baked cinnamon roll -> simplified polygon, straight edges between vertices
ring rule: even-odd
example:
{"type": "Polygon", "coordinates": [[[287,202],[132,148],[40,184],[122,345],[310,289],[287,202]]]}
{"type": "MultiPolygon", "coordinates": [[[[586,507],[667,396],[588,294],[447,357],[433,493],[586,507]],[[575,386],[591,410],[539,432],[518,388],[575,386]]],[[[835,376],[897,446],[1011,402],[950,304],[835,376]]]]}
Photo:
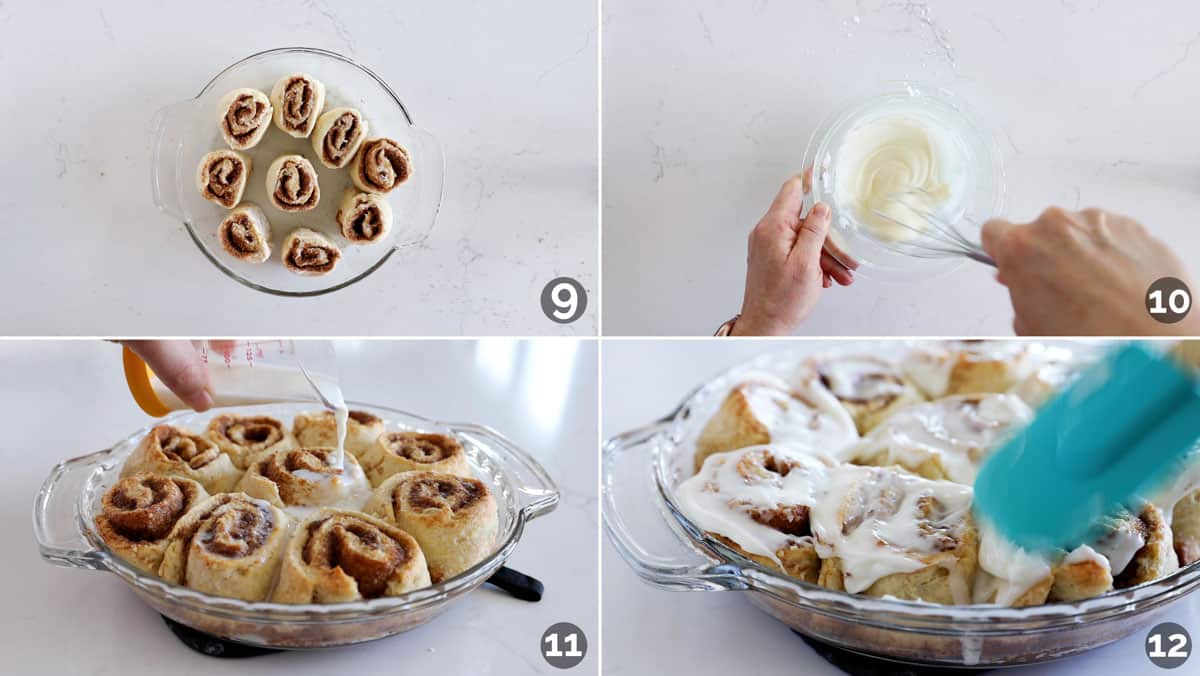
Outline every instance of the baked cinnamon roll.
{"type": "Polygon", "coordinates": [[[779,379],[765,373],[749,378],[732,389],[717,412],[706,424],[696,442],[695,466],[698,470],[709,455],[759,444],[793,443],[822,453],[834,454],[858,439],[855,423],[846,410],[827,389],[809,387],[803,391],[795,390],[779,379]]]}
{"type": "Polygon", "coordinates": [[[156,575],[167,544],[167,537],[174,526],[191,507],[209,496],[202,485],[190,479],[151,473],[140,473],[123,477],[102,496],[101,513],[95,517],[97,532],[115,555],[139,569],[156,575]]]}
{"type": "Polygon", "coordinates": [[[1172,525],[1174,545],[1180,565],[1188,565],[1200,560],[1200,489],[1186,495],[1174,504],[1172,511],[1172,525]]]}
{"type": "Polygon", "coordinates": [[[965,485],[972,485],[982,462],[1010,432],[1029,423],[1033,417],[1031,409],[1018,397],[1008,394],[981,394],[949,397],[904,408],[886,420],[858,443],[846,450],[842,457],[855,464],[881,466],[897,465],[925,478],[950,480],[965,485]]]}
{"type": "Polygon", "coordinates": [[[295,441],[284,424],[274,417],[262,415],[254,416],[245,416],[234,414],[222,414],[211,419],[206,432],[207,437],[225,454],[232,460],[234,465],[243,470],[259,457],[274,451],[290,449],[295,447],[295,441]]]}
{"type": "Polygon", "coordinates": [[[810,515],[811,501],[804,496],[788,495],[783,487],[789,475],[794,482],[813,473],[815,483],[823,482],[826,471],[834,465],[833,459],[816,454],[800,454],[763,446],[709,456],[697,475],[680,486],[678,493],[682,505],[691,520],[705,530],[706,534],[747,558],[761,565],[814,584],[818,581],[821,563],[814,544],[810,515]]]}
{"type": "Polygon", "coordinates": [[[185,478],[199,482],[209,493],[218,493],[231,490],[241,476],[241,472],[230,459],[211,440],[170,425],[157,425],[145,436],[122,467],[121,476],[125,477],[141,473],[154,473],[185,478]]]}
{"type": "Polygon", "coordinates": [[[900,363],[905,374],[931,399],[958,394],[1001,393],[1008,391],[1030,371],[1029,345],[1020,341],[957,340],[916,345],[900,363]]]}
{"type": "Polygon", "coordinates": [[[270,99],[261,91],[249,88],[242,88],[231,91],[222,98],[219,104],[219,122],[224,141],[234,150],[245,150],[255,147],[261,140],[270,125],[273,110],[270,99]]]}
{"type": "Polygon", "coordinates": [[[327,506],[359,510],[371,495],[371,486],[353,454],[343,456],[343,468],[335,467],[336,448],[293,448],[260,455],[249,467],[235,489],[252,497],[263,499],[297,517],[305,516],[315,507],[327,506]]]}
{"type": "Polygon", "coordinates": [[[389,138],[375,137],[364,141],[358,153],[354,155],[350,164],[350,175],[353,183],[360,191],[383,194],[388,193],[410,178],[414,169],[407,150],[397,142],[389,138]]]}
{"type": "Polygon", "coordinates": [[[352,511],[323,508],[298,524],[283,561],[278,582],[270,600],[280,603],[339,603],[399,595],[427,586],[431,583],[424,555],[416,540],[410,535],[393,525],[371,516],[352,511]]]}
{"type": "Polygon", "coordinates": [[[768,560],[774,568],[832,589],[938,603],[968,603],[977,560],[978,539],[970,513],[971,488],[947,482],[931,481],[889,468],[870,468],[836,463],[832,458],[783,446],[757,446],[710,456],[697,474],[684,482],[677,491],[681,509],[696,526],[737,545],[741,550],[768,560]]]}
{"type": "Polygon", "coordinates": [[[200,195],[205,199],[227,209],[233,209],[241,201],[251,169],[252,161],[249,157],[235,151],[225,150],[216,150],[205,155],[198,166],[196,184],[200,195]]]}
{"type": "Polygon", "coordinates": [[[921,394],[903,375],[895,365],[882,358],[866,355],[846,355],[810,358],[801,368],[799,377],[802,382],[811,382],[811,386],[825,389],[846,408],[854,420],[859,434],[865,435],[891,414],[907,405],[923,401],[921,394]]]}
{"type": "Polygon", "coordinates": [[[283,77],[275,83],[269,98],[273,108],[273,119],[276,126],[282,131],[295,138],[306,138],[311,134],[324,107],[325,99],[325,87],[323,83],[310,75],[302,73],[294,73],[283,77]]]}
{"type": "Polygon", "coordinates": [[[262,210],[258,206],[248,202],[243,202],[230,213],[221,223],[218,229],[218,237],[225,252],[236,259],[248,262],[259,263],[266,261],[270,256],[270,248],[272,235],[270,224],[262,210]]]}
{"type": "Polygon", "coordinates": [[[1092,545],[1109,559],[1113,577],[1113,588],[1123,589],[1154,580],[1178,570],[1179,562],[1173,544],[1173,533],[1162,510],[1150,503],[1145,503],[1137,513],[1126,511],[1116,517],[1111,531],[1092,545]]]}
{"type": "Polygon", "coordinates": [[[368,122],[358,110],[345,107],[339,107],[321,114],[311,138],[312,146],[318,160],[327,168],[340,169],[348,165],[355,156],[367,135],[369,128],[368,122]]]}
{"type": "Polygon", "coordinates": [[[342,257],[340,249],[320,233],[308,228],[301,227],[295,229],[286,237],[282,249],[282,262],[287,269],[294,273],[307,276],[320,276],[332,272],[342,257]]]}
{"type": "Polygon", "coordinates": [[[224,493],[209,498],[197,504],[180,519],[171,532],[159,572],[160,577],[171,583],[183,585],[200,592],[250,601],[264,601],[270,592],[288,536],[289,522],[286,514],[266,501],[251,498],[241,493],[224,493]]]}
{"type": "MultiPolygon", "coordinates": [[[[337,427],[334,412],[326,411],[298,414],[293,421],[292,432],[299,446],[307,448],[318,447],[337,448],[337,427]]],[[[343,444],[344,450],[358,458],[376,441],[385,428],[385,423],[381,418],[369,412],[351,409],[348,413],[345,439],[343,444]]]]}
{"type": "Polygon", "coordinates": [[[411,471],[432,471],[471,477],[472,471],[461,443],[452,436],[411,431],[395,431],[381,434],[373,445],[363,452],[359,459],[373,485],[378,486],[394,474],[411,471]]]}
{"type": "Polygon", "coordinates": [[[284,155],[275,159],[269,167],[266,177],[266,191],[273,206],[282,211],[292,213],[308,211],[317,207],[320,197],[319,178],[311,163],[302,155],[284,155]]]}
{"type": "Polygon", "coordinates": [[[499,525],[496,502],[485,484],[477,479],[436,472],[417,471],[400,473],[390,477],[377,488],[368,502],[365,511],[395,524],[416,538],[427,560],[432,581],[436,583],[454,577],[487,558],[495,548],[499,525]]]}
{"type": "Polygon", "coordinates": [[[343,237],[356,244],[369,244],[380,241],[387,237],[392,225],[392,209],[386,198],[378,194],[357,192],[349,187],[344,193],[336,215],[343,237]]]}

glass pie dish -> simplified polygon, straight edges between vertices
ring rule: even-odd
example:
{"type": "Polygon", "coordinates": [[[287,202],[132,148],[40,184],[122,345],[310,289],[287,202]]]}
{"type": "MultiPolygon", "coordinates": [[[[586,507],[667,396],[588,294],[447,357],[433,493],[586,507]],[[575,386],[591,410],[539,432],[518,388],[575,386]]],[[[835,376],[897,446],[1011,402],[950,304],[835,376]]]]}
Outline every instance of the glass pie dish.
{"type": "Polygon", "coordinates": [[[978,242],[982,222],[1003,213],[1006,189],[1003,160],[994,136],[964,103],[946,90],[911,82],[891,82],[880,92],[854,99],[829,114],[813,132],[805,152],[803,166],[812,168],[811,203],[824,202],[831,207],[832,217],[830,233],[834,246],[826,248],[837,259],[852,258],[860,264],[857,271],[882,280],[915,281],[951,272],[964,262],[962,257],[925,257],[915,256],[877,238],[869,227],[859,222],[852,210],[838,201],[839,156],[849,134],[865,123],[888,114],[897,113],[918,118],[931,127],[945,130],[944,142],[955,150],[961,164],[962,184],[950,212],[938,214],[969,239],[978,242]]]}
{"type": "MultiPolygon", "coordinates": [[[[695,389],[674,411],[659,420],[607,439],[602,448],[602,506],[605,531],[616,550],[637,575],[654,587],[684,591],[740,591],[753,604],[797,632],[834,646],[883,659],[932,666],[989,667],[1028,664],[1070,656],[1116,641],[1150,625],[1160,613],[1200,587],[1200,563],[1194,563],[1158,580],[1079,601],[1018,608],[984,605],[947,606],[888,598],[875,598],[827,589],[761,566],[701,530],[686,517],[675,494],[680,484],[692,475],[695,440],[732,386],[754,372],[792,373],[813,351],[799,349],[763,356],[722,373],[695,389]]],[[[880,353],[879,343],[862,343],[837,349],[858,354],[880,353]]]]}
{"type": "MultiPolygon", "coordinates": [[[[433,619],[451,603],[481,585],[504,564],[519,540],[528,522],[553,510],[560,499],[555,484],[537,462],[498,433],[486,427],[472,424],[440,423],[390,408],[353,403],[352,407],[381,416],[389,429],[409,429],[453,435],[462,443],[477,478],[487,483],[497,500],[499,521],[496,549],[490,556],[458,576],[402,595],[351,603],[294,605],[264,602],[249,602],[197,592],[137,570],[111,552],[97,532],[94,521],[103,494],[117,479],[123,462],[153,426],[141,429],[108,449],[68,460],[56,466],[44,483],[34,506],[34,528],[41,555],[49,562],[66,567],[110,571],[122,580],[146,603],[166,617],[203,632],[243,644],[276,648],[312,648],[351,644],[377,639],[412,629],[433,619]]],[[[295,414],[312,410],[312,404],[273,404],[260,406],[214,409],[204,413],[178,412],[155,422],[202,430],[211,418],[224,412],[271,415],[289,421],[295,414]]]]}
{"type": "Polygon", "coordinates": [[[151,179],[154,203],[161,211],[181,221],[200,252],[225,275],[253,289],[281,296],[315,296],[341,289],[369,276],[400,249],[419,245],[432,231],[442,200],[445,156],[435,136],[417,126],[400,98],[385,81],[367,68],[335,52],[303,47],[273,49],[246,57],[221,71],[201,89],[195,98],[163,107],[155,114],[152,124],[151,179]],[[229,211],[202,198],[195,185],[197,168],[206,152],[227,148],[219,127],[219,101],[228,91],[248,86],[269,93],[276,79],[293,72],[306,72],[326,85],[325,111],[342,105],[359,109],[370,124],[368,136],[386,136],[394,139],[408,150],[414,169],[410,179],[386,195],[395,216],[392,232],[383,240],[367,246],[352,245],[342,237],[335,218],[343,190],[350,185],[349,169],[330,169],[317,162],[310,138],[293,138],[271,125],[259,145],[243,152],[253,161],[243,200],[262,207],[272,227],[271,257],[261,264],[235,260],[223,250],[217,236],[218,225],[229,211]],[[319,177],[320,201],[315,210],[287,214],[271,206],[265,185],[267,170],[276,156],[298,153],[310,159],[319,177]],[[301,225],[321,232],[341,248],[343,258],[332,271],[322,276],[303,276],[290,272],[280,263],[280,248],[288,233],[301,225]]]}

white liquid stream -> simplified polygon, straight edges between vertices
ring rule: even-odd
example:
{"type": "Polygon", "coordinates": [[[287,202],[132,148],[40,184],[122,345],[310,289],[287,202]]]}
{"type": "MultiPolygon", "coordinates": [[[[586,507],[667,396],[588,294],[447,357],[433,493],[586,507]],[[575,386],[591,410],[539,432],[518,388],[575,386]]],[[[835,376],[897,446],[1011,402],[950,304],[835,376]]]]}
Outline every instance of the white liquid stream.
{"type": "MultiPolygon", "coordinates": [[[[281,402],[308,402],[324,400],[332,403],[338,439],[334,466],[340,469],[344,468],[344,443],[348,422],[348,410],[339,384],[335,378],[311,372],[312,385],[300,370],[281,366],[232,364],[226,367],[210,368],[210,393],[216,407],[257,405],[281,402]]],[[[154,392],[163,403],[174,410],[190,409],[155,377],[150,382],[154,392]]]]}

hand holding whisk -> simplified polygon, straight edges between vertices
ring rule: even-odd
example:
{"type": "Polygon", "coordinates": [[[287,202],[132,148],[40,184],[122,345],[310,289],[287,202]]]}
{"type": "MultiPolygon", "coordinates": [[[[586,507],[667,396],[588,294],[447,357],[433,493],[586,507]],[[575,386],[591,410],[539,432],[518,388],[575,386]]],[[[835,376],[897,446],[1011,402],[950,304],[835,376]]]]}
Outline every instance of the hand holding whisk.
{"type": "MultiPolygon", "coordinates": [[[[910,232],[916,236],[890,241],[880,238],[879,242],[896,252],[922,258],[942,258],[963,256],[996,268],[996,262],[975,242],[962,233],[956,225],[943,218],[926,206],[937,201],[935,196],[918,186],[906,191],[894,194],[883,200],[887,210],[872,205],[870,212],[893,225],[910,232]],[[902,214],[911,214],[913,218],[904,218],[902,214]]],[[[979,230],[978,224],[963,218],[975,231],[979,230]]]]}

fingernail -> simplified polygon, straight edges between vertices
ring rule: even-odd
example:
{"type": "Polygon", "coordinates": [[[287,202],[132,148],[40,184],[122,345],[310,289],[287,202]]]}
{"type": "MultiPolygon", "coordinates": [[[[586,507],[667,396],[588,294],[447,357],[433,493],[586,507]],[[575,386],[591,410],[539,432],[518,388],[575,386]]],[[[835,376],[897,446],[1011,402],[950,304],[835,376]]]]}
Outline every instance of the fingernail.
{"type": "Polygon", "coordinates": [[[812,209],[812,215],[820,219],[826,219],[829,215],[829,207],[823,203],[818,202],[812,209]]]}

